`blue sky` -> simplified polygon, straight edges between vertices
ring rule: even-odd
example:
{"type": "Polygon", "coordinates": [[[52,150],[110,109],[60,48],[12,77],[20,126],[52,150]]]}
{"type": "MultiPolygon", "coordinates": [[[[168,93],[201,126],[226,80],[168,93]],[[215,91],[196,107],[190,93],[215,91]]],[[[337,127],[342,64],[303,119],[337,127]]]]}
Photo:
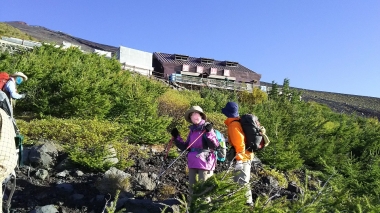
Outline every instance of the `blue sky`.
{"type": "Polygon", "coordinates": [[[166,0],[83,1],[48,1],[44,0],[36,1],[2,0],[0,11],[0,21],[23,21],[31,25],[38,25],[100,43],[116,46],[124,46],[150,52],[178,53],[198,57],[204,57],[222,60],[236,61],[262,75],[262,81],[282,83],[285,78],[290,79],[290,86],[308,89],[376,97],[380,97],[380,0],[374,0],[286,0],[243,0],[239,1],[211,0],[172,1],[166,0]]]}

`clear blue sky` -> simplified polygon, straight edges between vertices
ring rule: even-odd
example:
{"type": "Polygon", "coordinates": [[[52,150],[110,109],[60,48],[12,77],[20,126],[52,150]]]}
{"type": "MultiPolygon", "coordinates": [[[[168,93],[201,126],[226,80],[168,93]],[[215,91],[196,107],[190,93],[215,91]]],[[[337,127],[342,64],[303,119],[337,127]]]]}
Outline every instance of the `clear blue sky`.
{"type": "Polygon", "coordinates": [[[206,57],[221,60],[236,61],[262,75],[261,81],[282,83],[287,77],[293,87],[376,97],[380,97],[380,0],[374,0],[251,0],[231,1],[219,0],[179,0],[175,1],[163,0],[75,1],[71,0],[61,1],[38,1],[2,0],[0,4],[0,21],[23,21],[31,25],[38,25],[93,41],[114,46],[124,46],[150,52],[178,53],[198,57],[206,57]]]}

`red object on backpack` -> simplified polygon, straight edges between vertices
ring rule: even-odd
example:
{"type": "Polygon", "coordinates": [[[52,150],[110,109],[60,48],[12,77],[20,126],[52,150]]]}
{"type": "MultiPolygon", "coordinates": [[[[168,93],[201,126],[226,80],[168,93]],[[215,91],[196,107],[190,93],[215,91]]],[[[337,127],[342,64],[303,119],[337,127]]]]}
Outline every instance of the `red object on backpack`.
{"type": "Polygon", "coordinates": [[[9,74],[6,72],[0,72],[0,89],[3,90],[5,85],[8,81],[10,78],[9,74]]]}

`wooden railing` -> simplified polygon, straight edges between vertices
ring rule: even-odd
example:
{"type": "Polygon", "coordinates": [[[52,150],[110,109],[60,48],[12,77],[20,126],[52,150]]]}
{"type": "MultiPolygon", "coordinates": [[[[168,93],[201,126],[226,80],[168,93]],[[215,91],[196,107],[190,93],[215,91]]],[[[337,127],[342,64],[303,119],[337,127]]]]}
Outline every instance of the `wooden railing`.
{"type": "Polygon", "coordinates": [[[169,81],[178,82],[178,83],[187,84],[197,85],[201,86],[205,86],[213,88],[219,88],[233,90],[241,90],[252,91],[254,87],[259,87],[259,86],[247,83],[242,83],[231,81],[220,79],[207,78],[203,78],[195,76],[191,76],[179,74],[171,74],[169,77],[169,81]]]}

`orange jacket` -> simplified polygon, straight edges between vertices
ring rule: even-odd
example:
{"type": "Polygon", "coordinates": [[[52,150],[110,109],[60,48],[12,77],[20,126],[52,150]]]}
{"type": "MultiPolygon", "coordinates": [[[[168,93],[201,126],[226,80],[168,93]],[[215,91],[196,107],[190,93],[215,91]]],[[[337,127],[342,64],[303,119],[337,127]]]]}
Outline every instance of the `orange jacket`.
{"type": "Polygon", "coordinates": [[[253,160],[254,154],[250,152],[245,150],[246,149],[245,144],[245,138],[243,130],[241,125],[238,121],[241,119],[239,118],[228,118],[223,122],[227,125],[228,139],[229,143],[235,148],[236,152],[236,160],[240,160],[244,162],[249,160],[253,160]]]}

